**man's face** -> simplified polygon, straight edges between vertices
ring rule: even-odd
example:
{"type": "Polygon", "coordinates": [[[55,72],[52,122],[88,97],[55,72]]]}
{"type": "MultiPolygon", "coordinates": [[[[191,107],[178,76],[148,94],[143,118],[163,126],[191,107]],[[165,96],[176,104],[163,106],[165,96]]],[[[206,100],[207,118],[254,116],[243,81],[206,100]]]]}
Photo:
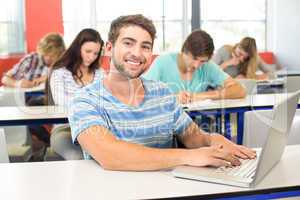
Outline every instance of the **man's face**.
{"type": "Polygon", "coordinates": [[[204,64],[208,62],[208,56],[201,56],[195,57],[190,53],[183,53],[183,60],[185,65],[187,69],[187,71],[194,71],[199,68],[204,64]]]}
{"type": "Polygon", "coordinates": [[[147,63],[150,59],[152,55],[152,50],[153,44],[152,39],[149,33],[145,30],[137,26],[128,26],[120,29],[120,33],[117,39],[114,44],[108,42],[106,49],[107,52],[111,54],[112,61],[114,66],[118,73],[127,78],[131,79],[138,78],[146,69],[147,63]]]}
{"type": "Polygon", "coordinates": [[[46,53],[48,54],[44,54],[43,57],[44,62],[49,68],[51,66],[56,59],[58,57],[53,53],[46,53]]]}

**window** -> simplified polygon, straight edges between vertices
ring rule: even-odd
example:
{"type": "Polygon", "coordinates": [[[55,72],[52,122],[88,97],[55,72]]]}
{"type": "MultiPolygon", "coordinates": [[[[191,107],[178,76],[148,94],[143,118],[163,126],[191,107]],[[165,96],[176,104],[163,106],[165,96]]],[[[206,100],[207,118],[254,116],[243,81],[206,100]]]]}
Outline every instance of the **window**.
{"type": "Polygon", "coordinates": [[[252,37],[256,39],[257,45],[259,50],[266,50],[266,0],[200,0],[201,26],[202,29],[205,30],[213,37],[216,48],[218,48],[225,44],[233,44],[237,43],[244,37],[248,36],[252,37]]]}
{"type": "MultiPolygon", "coordinates": [[[[66,43],[69,44],[81,29],[89,27],[97,29],[100,33],[102,37],[106,40],[110,24],[112,20],[121,15],[135,14],[140,13],[153,20],[157,30],[157,37],[154,48],[154,53],[160,53],[166,51],[179,51],[184,40],[191,30],[191,6],[192,0],[132,0],[128,1],[112,0],[63,0],[63,15],[65,38],[66,43]]],[[[201,28],[207,31],[213,38],[217,49],[225,44],[234,44],[240,41],[243,37],[248,36],[255,37],[259,50],[265,50],[266,46],[266,0],[200,0],[200,6],[201,28]]]]}
{"type": "Polygon", "coordinates": [[[189,16],[190,4],[188,0],[151,0],[153,1],[145,0],[132,0],[128,1],[112,0],[107,1],[107,0],[63,0],[63,18],[65,31],[65,40],[68,45],[71,42],[79,31],[83,28],[91,27],[97,29],[100,33],[103,39],[107,41],[107,37],[111,21],[116,18],[122,15],[135,14],[141,13],[143,15],[152,19],[157,29],[157,36],[154,47],[154,52],[157,53],[164,51],[176,51],[180,50],[181,45],[186,35],[184,34],[185,27],[182,26],[184,20],[184,16],[189,16]],[[182,3],[187,3],[185,8],[182,3]],[[183,12],[188,12],[187,14],[183,12]]]}
{"type": "Polygon", "coordinates": [[[24,36],[24,23],[23,21],[24,17],[23,4],[23,0],[12,0],[8,1],[4,0],[0,0],[0,6],[1,4],[0,11],[0,53],[1,55],[5,55],[13,53],[21,53],[25,51],[24,36]]]}

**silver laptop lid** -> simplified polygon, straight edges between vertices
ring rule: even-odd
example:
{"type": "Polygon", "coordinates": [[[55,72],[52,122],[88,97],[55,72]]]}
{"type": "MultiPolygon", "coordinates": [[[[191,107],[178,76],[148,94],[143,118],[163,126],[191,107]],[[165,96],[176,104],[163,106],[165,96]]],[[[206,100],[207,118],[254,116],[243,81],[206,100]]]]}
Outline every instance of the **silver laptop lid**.
{"type": "Polygon", "coordinates": [[[276,164],[280,160],[285,148],[287,142],[288,136],[298,103],[300,94],[300,91],[293,93],[287,93],[286,98],[282,101],[275,105],[274,104],[273,119],[271,125],[269,129],[267,138],[263,147],[259,160],[257,168],[254,179],[251,185],[256,185],[276,164]]]}

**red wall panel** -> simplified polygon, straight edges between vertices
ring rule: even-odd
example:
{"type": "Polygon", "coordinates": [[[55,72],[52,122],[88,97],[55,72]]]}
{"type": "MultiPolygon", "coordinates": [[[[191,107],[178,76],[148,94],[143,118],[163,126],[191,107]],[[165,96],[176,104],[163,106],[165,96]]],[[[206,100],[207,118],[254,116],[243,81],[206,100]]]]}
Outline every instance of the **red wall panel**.
{"type": "Polygon", "coordinates": [[[63,34],[62,8],[62,0],[25,0],[25,26],[27,46],[27,52],[35,51],[37,44],[41,37],[50,32],[58,32],[63,34]]]}

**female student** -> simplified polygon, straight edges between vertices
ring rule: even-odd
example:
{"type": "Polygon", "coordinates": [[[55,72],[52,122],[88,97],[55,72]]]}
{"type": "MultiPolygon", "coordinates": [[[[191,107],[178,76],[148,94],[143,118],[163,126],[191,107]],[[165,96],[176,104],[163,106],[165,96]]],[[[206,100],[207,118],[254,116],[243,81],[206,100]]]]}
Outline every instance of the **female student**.
{"type": "Polygon", "coordinates": [[[255,39],[250,37],[245,37],[237,44],[233,46],[231,45],[225,45],[218,50],[212,59],[216,64],[220,65],[222,69],[232,77],[235,78],[260,79],[264,79],[270,77],[272,77],[274,72],[271,66],[264,63],[259,57],[257,52],[257,48],[255,39]],[[260,76],[256,74],[257,68],[259,68],[262,72],[267,73],[260,76]]]}
{"type": "MultiPolygon", "coordinates": [[[[50,75],[50,91],[51,93],[49,103],[61,106],[65,106],[67,109],[67,104],[71,99],[75,92],[88,85],[95,82],[101,78],[101,71],[97,68],[99,68],[98,62],[102,49],[104,43],[100,35],[96,30],[90,29],[83,29],[76,37],[70,46],[58,61],[54,64],[53,69],[50,75]]],[[[56,125],[52,131],[51,138],[51,146],[56,153],[66,159],[78,159],[77,154],[74,155],[70,149],[74,148],[71,141],[71,135],[68,123],[63,125],[56,125]]]]}

